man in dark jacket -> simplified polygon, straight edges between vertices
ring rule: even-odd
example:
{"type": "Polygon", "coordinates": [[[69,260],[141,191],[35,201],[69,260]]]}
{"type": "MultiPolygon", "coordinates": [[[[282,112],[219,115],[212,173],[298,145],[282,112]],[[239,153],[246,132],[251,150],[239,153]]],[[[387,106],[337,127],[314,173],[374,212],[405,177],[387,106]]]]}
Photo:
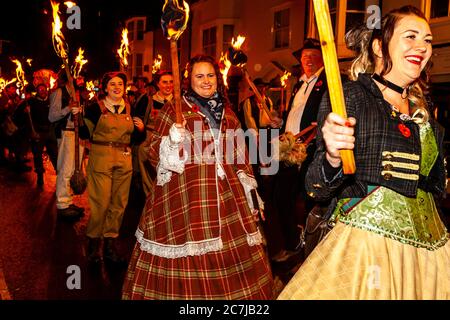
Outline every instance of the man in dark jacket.
{"type": "MultiPolygon", "coordinates": [[[[307,147],[307,157],[300,167],[280,164],[280,169],[275,178],[274,193],[274,202],[278,212],[277,217],[279,221],[274,221],[274,224],[278,223],[283,237],[278,243],[278,253],[273,260],[284,261],[299,248],[301,230],[299,225],[304,226],[307,214],[316,203],[305,192],[305,177],[308,165],[312,160],[315,149],[315,139],[307,147]]],[[[282,132],[290,132],[295,135],[317,121],[318,108],[323,95],[327,89],[327,85],[321,49],[319,41],[314,39],[306,39],[302,48],[293,53],[301,64],[303,73],[294,87],[284,118],[282,132]]]]}

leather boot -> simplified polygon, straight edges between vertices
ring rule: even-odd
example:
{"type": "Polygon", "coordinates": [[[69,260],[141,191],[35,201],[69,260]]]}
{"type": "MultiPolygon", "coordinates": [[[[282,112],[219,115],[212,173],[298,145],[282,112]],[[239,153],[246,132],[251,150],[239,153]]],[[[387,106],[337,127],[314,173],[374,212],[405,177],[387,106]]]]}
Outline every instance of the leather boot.
{"type": "Polygon", "coordinates": [[[104,238],[104,257],[105,261],[111,262],[115,264],[124,264],[126,261],[118,252],[116,247],[117,239],[115,238],[104,238]]]}
{"type": "Polygon", "coordinates": [[[102,261],[100,246],[101,248],[101,238],[88,238],[88,256],[87,258],[89,263],[97,264],[101,262],[101,259],[102,261]]]}

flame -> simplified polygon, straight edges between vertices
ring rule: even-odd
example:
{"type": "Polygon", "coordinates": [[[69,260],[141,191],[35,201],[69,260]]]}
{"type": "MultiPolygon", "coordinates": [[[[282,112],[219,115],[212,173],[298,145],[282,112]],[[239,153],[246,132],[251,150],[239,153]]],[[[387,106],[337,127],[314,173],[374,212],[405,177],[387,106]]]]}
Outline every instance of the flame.
{"type": "Polygon", "coordinates": [[[127,28],[124,28],[122,32],[122,38],[120,47],[117,51],[117,54],[118,52],[120,58],[120,62],[123,67],[127,67],[128,65],[128,61],[127,57],[130,53],[129,49],[128,32],[127,28]]]}
{"type": "Polygon", "coordinates": [[[183,0],[183,7],[181,7],[178,0],[166,0],[162,9],[163,14],[162,19],[162,24],[164,33],[169,40],[178,40],[186,28],[189,17],[189,5],[183,0]],[[168,20],[164,20],[165,17],[168,20]]]}
{"type": "Polygon", "coordinates": [[[93,82],[94,81],[87,81],[86,84],[86,88],[89,93],[89,100],[92,100],[95,96],[95,92],[94,90],[95,86],[93,82]]]}
{"type": "Polygon", "coordinates": [[[50,78],[50,89],[54,89],[56,87],[57,79],[52,76],[50,78]]]}
{"type": "Polygon", "coordinates": [[[246,37],[240,35],[239,34],[235,42],[234,38],[233,36],[232,41],[231,43],[233,48],[237,50],[241,50],[240,49],[243,43],[246,39],[246,37]]]}
{"type": "Polygon", "coordinates": [[[68,7],[66,8],[71,8],[77,5],[75,4],[77,3],[75,3],[71,1],[67,1],[63,3],[68,7]]]}
{"type": "Polygon", "coordinates": [[[228,58],[228,55],[225,53],[221,53],[221,56],[219,61],[220,66],[220,70],[222,74],[223,78],[224,85],[228,88],[227,77],[229,70],[232,64],[231,63],[228,58]]]}
{"type": "Polygon", "coordinates": [[[33,65],[31,64],[33,60],[34,59],[27,59],[26,61],[30,67],[33,65]]]}
{"type": "Polygon", "coordinates": [[[155,58],[152,68],[152,74],[154,74],[158,72],[160,70],[162,61],[162,57],[159,53],[156,60],[155,58]]]}
{"type": "Polygon", "coordinates": [[[63,34],[61,31],[63,25],[60,19],[59,14],[59,4],[52,1],[51,2],[53,13],[52,34],[52,41],[55,51],[60,58],[66,63],[68,63],[68,57],[67,50],[68,52],[68,47],[63,34]]]}
{"type": "Polygon", "coordinates": [[[84,54],[84,50],[80,47],[78,50],[78,55],[75,59],[75,62],[72,68],[72,73],[74,77],[74,78],[78,78],[84,64],[85,64],[89,61],[87,60],[85,60],[83,54],[84,54]]]}
{"type": "Polygon", "coordinates": [[[286,82],[291,75],[291,73],[287,71],[284,71],[284,73],[280,78],[281,85],[284,89],[286,86],[286,82]]]}
{"type": "Polygon", "coordinates": [[[18,80],[17,85],[17,86],[19,89],[25,87],[28,83],[25,78],[25,76],[24,71],[23,71],[21,62],[16,59],[11,59],[12,62],[16,64],[16,76],[18,80]]]}

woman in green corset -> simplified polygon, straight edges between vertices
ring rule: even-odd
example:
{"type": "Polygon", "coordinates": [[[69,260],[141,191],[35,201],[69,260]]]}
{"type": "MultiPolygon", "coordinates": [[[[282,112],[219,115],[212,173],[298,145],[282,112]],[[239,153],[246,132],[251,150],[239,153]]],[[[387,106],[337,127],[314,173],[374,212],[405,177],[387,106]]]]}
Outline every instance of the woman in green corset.
{"type": "Polygon", "coordinates": [[[334,227],[310,255],[280,295],[278,299],[450,299],[450,252],[449,235],[440,218],[436,204],[445,192],[445,174],[443,147],[443,130],[432,117],[429,103],[426,98],[426,81],[432,53],[432,34],[424,15],[416,7],[406,6],[388,13],[381,21],[381,29],[370,29],[365,25],[352,30],[346,35],[347,46],[358,54],[351,67],[352,82],[343,85],[349,119],[345,119],[331,112],[329,96],[323,98],[319,113],[319,132],[314,162],[309,168],[306,180],[308,192],[319,201],[336,198],[337,205],[331,218],[334,227]],[[340,149],[353,149],[356,162],[356,174],[343,175],[340,149]]]}

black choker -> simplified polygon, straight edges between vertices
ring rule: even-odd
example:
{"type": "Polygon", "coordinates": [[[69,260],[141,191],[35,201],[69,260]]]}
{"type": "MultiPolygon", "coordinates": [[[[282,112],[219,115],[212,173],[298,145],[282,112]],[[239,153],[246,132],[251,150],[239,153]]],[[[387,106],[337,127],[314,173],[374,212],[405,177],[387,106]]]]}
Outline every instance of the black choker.
{"type": "Polygon", "coordinates": [[[373,79],[386,86],[398,93],[402,95],[405,89],[395,84],[375,73],[372,76],[373,79]]]}

